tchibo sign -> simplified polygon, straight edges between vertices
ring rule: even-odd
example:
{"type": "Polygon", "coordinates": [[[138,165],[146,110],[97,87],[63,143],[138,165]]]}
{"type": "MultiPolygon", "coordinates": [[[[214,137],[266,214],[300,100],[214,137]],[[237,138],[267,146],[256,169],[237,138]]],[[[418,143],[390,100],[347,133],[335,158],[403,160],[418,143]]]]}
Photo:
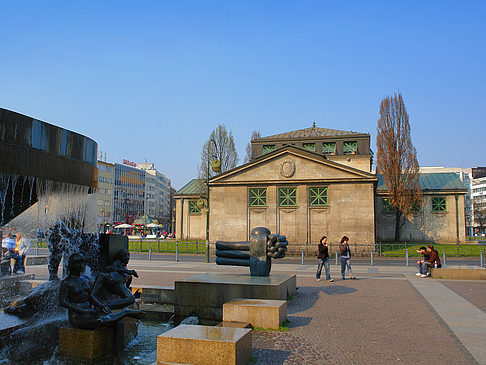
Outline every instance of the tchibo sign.
{"type": "Polygon", "coordinates": [[[137,167],[137,164],[134,162],[128,161],[130,160],[123,159],[123,164],[128,165],[133,167],[137,167]]]}

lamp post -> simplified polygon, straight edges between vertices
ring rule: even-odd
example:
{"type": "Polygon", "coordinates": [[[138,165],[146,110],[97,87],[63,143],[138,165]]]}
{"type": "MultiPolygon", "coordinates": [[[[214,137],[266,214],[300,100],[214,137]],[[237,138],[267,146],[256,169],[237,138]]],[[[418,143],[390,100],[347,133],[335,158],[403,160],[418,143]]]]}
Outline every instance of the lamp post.
{"type": "Polygon", "coordinates": [[[103,206],[100,210],[101,216],[101,223],[102,221],[101,226],[102,228],[100,229],[102,234],[103,233],[105,232],[104,212],[103,206]]]}
{"type": "MultiPolygon", "coordinates": [[[[207,203],[206,222],[206,263],[209,263],[209,217],[210,213],[209,208],[209,175],[210,169],[209,171],[210,161],[210,142],[213,142],[216,150],[217,150],[217,146],[215,141],[211,138],[208,143],[207,152],[207,179],[206,183],[207,187],[207,194],[206,199],[207,203]]],[[[216,157],[212,156],[213,160],[211,167],[214,172],[221,172],[221,165],[220,161],[216,157]]]]}

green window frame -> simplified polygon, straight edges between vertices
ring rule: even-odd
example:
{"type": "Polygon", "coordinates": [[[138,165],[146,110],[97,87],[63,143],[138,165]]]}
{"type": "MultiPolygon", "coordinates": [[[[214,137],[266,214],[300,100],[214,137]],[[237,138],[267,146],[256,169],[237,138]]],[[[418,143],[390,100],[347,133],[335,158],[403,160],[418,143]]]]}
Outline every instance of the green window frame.
{"type": "Polygon", "coordinates": [[[303,143],[302,146],[303,148],[313,152],[315,152],[316,145],[314,144],[316,143],[303,143]]]}
{"type": "Polygon", "coordinates": [[[395,211],[394,207],[391,204],[391,199],[389,198],[382,198],[382,211],[386,213],[390,213],[395,211]]]}
{"type": "Polygon", "coordinates": [[[274,145],[263,145],[262,154],[270,153],[271,152],[275,150],[276,148],[276,146],[274,145]]]}
{"type": "Polygon", "coordinates": [[[357,141],[348,141],[343,143],[343,153],[346,154],[352,154],[357,152],[357,141]]]}
{"type": "Polygon", "coordinates": [[[297,204],[297,193],[296,195],[297,188],[279,188],[279,206],[296,206],[297,204]]]}
{"type": "Polygon", "coordinates": [[[309,205],[312,206],[328,206],[328,187],[309,187],[309,205]]]}
{"type": "Polygon", "coordinates": [[[265,188],[250,188],[249,191],[249,203],[250,207],[257,207],[266,206],[267,204],[267,189],[265,188]]]}
{"type": "Polygon", "coordinates": [[[433,197],[431,198],[432,212],[446,212],[447,210],[446,197],[433,197]]]}
{"type": "Polygon", "coordinates": [[[336,152],[336,144],[335,142],[331,142],[329,143],[323,143],[323,151],[322,149],[323,154],[335,154],[336,152]]]}
{"type": "Polygon", "coordinates": [[[201,209],[197,206],[197,202],[195,201],[189,201],[189,213],[192,214],[196,214],[201,213],[201,209]]]}

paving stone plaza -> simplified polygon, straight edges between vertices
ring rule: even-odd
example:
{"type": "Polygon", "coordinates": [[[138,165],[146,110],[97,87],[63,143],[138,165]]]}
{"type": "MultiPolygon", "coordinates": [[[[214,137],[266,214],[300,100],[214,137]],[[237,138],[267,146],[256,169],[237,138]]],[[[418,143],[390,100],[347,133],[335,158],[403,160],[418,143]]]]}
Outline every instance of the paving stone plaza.
{"type": "MultiPolygon", "coordinates": [[[[288,331],[254,331],[251,364],[364,364],[415,363],[425,361],[430,364],[486,364],[486,349],[484,340],[486,336],[486,282],[482,281],[421,279],[415,276],[415,267],[379,265],[371,267],[358,262],[352,265],[358,280],[340,280],[339,267],[331,264],[331,273],[335,281],[331,283],[324,281],[316,282],[315,275],[316,266],[312,264],[302,265],[291,260],[284,259],[273,267],[272,274],[296,274],[298,290],[296,295],[288,301],[288,331]]],[[[134,281],[133,285],[174,286],[174,281],[205,273],[247,273],[247,268],[217,266],[213,263],[205,264],[201,258],[184,257],[176,263],[173,256],[154,255],[152,261],[133,255],[129,265],[138,272],[140,277],[134,281]]],[[[37,279],[48,279],[47,265],[27,266],[28,273],[34,273],[37,279]]]]}

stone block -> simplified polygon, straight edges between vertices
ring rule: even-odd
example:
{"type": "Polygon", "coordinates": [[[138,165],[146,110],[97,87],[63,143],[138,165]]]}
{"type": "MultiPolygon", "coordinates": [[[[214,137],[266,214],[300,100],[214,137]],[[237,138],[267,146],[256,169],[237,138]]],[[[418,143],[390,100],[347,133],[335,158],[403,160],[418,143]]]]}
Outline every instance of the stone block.
{"type": "Polygon", "coordinates": [[[175,301],[174,312],[176,319],[183,318],[194,314],[203,320],[208,320],[221,321],[223,318],[223,304],[237,298],[259,299],[282,300],[286,300],[289,294],[294,294],[296,290],[296,276],[278,275],[271,275],[268,277],[258,277],[247,274],[203,274],[193,277],[175,282],[175,301]]]}
{"type": "Polygon", "coordinates": [[[30,280],[34,278],[34,274],[24,274],[20,275],[16,275],[6,276],[0,278],[0,308],[9,305],[12,301],[14,299],[18,296],[22,294],[21,289],[26,286],[22,286],[21,282],[24,280],[30,280]]]}
{"type": "Polygon", "coordinates": [[[252,328],[252,326],[251,324],[247,322],[233,321],[222,321],[215,325],[218,326],[223,327],[242,328],[252,328]]]}
{"type": "Polygon", "coordinates": [[[44,265],[48,264],[48,256],[44,256],[40,255],[31,256],[27,255],[26,258],[25,265],[27,266],[40,265],[44,265]]]}
{"type": "Polygon", "coordinates": [[[174,293],[175,291],[173,287],[157,286],[140,285],[131,287],[132,293],[138,290],[142,293],[141,298],[142,302],[146,303],[169,304],[174,304],[174,293]]]}
{"type": "Polygon", "coordinates": [[[114,332],[113,328],[102,328],[91,330],[78,329],[67,327],[63,327],[59,329],[59,354],[64,357],[93,361],[99,359],[112,357],[114,353],[114,332]]]}
{"type": "Polygon", "coordinates": [[[486,280],[486,269],[478,268],[480,269],[465,269],[443,268],[431,268],[431,277],[437,279],[445,279],[468,280],[486,280]]]}
{"type": "Polygon", "coordinates": [[[266,329],[278,329],[283,322],[287,319],[287,301],[277,300],[245,299],[236,299],[223,304],[223,321],[237,321],[248,322],[254,327],[260,327],[266,329]]]}
{"type": "Polygon", "coordinates": [[[7,314],[2,310],[0,310],[0,340],[6,340],[7,336],[14,331],[27,325],[27,320],[18,318],[17,316],[7,314]]]}
{"type": "Polygon", "coordinates": [[[181,325],[157,337],[157,364],[172,364],[170,363],[199,365],[248,364],[250,361],[252,344],[251,335],[252,329],[187,325],[181,325]]]}
{"type": "Polygon", "coordinates": [[[161,304],[141,303],[140,308],[145,314],[144,320],[152,320],[164,322],[168,322],[174,314],[174,306],[172,305],[161,304]]]}

